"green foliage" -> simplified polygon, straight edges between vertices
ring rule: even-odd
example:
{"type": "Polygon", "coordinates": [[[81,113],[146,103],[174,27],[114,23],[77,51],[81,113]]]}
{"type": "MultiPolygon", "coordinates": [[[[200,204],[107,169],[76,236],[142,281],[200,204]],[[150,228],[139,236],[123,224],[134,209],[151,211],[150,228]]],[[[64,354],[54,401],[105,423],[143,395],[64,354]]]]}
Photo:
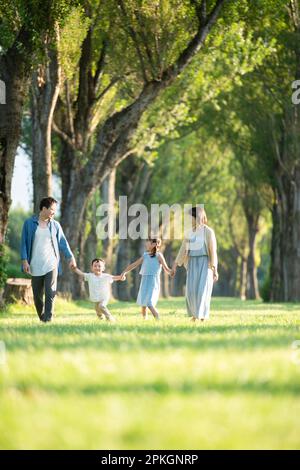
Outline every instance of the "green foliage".
{"type": "Polygon", "coordinates": [[[261,297],[264,302],[268,302],[270,301],[271,293],[271,279],[269,274],[265,279],[263,284],[260,289],[260,293],[261,297]]]}
{"type": "Polygon", "coordinates": [[[73,76],[78,66],[81,50],[81,45],[87,33],[87,30],[90,24],[90,19],[84,16],[84,12],[82,10],[74,8],[67,16],[67,20],[61,29],[59,41],[58,43],[59,59],[63,71],[63,75],[62,79],[66,79],[70,80],[73,76]]]}
{"type": "Polygon", "coordinates": [[[7,252],[7,248],[4,244],[0,244],[0,290],[4,287],[6,282],[7,276],[7,263],[8,259],[7,252]]]}
{"type": "Polygon", "coordinates": [[[67,16],[72,9],[80,4],[80,0],[2,0],[0,6],[0,36],[1,40],[0,47],[0,54],[5,53],[17,38],[19,49],[26,55],[29,50],[33,52],[38,55],[43,49],[46,37],[51,38],[55,33],[56,25],[63,26],[67,16]],[[26,39],[27,43],[22,42],[18,37],[20,31],[26,32],[26,39]]]}
{"type": "Polygon", "coordinates": [[[7,273],[9,277],[29,277],[22,273],[21,268],[20,250],[21,242],[21,236],[23,224],[26,218],[29,217],[29,213],[25,212],[22,208],[17,208],[10,211],[9,215],[9,219],[7,233],[7,256],[8,260],[7,269],[7,273]]]}

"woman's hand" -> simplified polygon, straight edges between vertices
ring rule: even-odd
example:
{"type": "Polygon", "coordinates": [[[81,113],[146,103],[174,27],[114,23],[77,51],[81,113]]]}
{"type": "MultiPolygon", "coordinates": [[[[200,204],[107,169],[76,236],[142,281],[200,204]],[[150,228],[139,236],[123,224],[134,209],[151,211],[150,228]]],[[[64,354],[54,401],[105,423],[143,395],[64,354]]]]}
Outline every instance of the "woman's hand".
{"type": "Polygon", "coordinates": [[[174,277],[176,273],[177,267],[177,266],[178,265],[174,264],[171,270],[170,275],[172,277],[174,277]]]}
{"type": "Polygon", "coordinates": [[[213,270],[213,281],[216,282],[218,281],[219,277],[218,272],[215,270],[213,270]]]}

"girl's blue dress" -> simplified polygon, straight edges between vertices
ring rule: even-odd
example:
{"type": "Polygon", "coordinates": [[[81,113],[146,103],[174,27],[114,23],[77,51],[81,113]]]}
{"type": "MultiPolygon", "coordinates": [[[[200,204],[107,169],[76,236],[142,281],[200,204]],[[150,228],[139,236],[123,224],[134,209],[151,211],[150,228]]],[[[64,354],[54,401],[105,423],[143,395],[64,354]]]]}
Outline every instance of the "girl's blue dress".
{"type": "Polygon", "coordinates": [[[137,300],[137,304],[141,306],[148,307],[155,307],[159,297],[160,289],[160,275],[162,267],[157,256],[151,257],[149,253],[145,252],[143,255],[143,261],[140,272],[141,278],[141,282],[138,294],[137,300]]]}

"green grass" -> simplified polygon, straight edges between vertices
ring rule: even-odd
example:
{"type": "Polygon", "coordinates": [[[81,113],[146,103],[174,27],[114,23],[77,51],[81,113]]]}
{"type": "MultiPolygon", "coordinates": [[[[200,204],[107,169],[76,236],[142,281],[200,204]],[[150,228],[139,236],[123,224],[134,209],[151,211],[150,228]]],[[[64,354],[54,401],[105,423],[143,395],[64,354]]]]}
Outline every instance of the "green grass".
{"type": "Polygon", "coordinates": [[[16,305],[0,316],[0,338],[6,345],[6,364],[0,365],[0,448],[11,449],[207,449],[223,449],[252,448],[259,449],[300,448],[300,348],[299,361],[291,360],[298,355],[292,348],[293,341],[300,340],[300,304],[265,304],[258,302],[243,302],[231,299],[213,299],[210,322],[194,325],[186,318],[184,299],[160,300],[161,323],[141,320],[135,303],[111,303],[111,310],[118,320],[117,325],[98,320],[88,302],[71,303],[58,299],[55,320],[52,324],[40,324],[32,309],[16,305]]]}

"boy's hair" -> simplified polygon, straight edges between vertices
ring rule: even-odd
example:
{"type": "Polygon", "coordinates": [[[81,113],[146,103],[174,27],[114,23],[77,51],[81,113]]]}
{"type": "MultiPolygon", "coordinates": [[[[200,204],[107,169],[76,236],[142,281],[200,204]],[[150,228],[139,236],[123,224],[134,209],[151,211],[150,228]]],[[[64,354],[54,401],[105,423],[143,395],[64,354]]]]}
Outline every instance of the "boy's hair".
{"type": "Polygon", "coordinates": [[[101,258],[96,258],[92,260],[91,265],[92,265],[96,262],[101,262],[105,264],[105,260],[101,258]]]}
{"type": "Polygon", "coordinates": [[[58,202],[55,198],[51,197],[45,197],[41,199],[39,207],[41,212],[42,208],[44,207],[48,209],[49,209],[52,204],[58,202]]]}

